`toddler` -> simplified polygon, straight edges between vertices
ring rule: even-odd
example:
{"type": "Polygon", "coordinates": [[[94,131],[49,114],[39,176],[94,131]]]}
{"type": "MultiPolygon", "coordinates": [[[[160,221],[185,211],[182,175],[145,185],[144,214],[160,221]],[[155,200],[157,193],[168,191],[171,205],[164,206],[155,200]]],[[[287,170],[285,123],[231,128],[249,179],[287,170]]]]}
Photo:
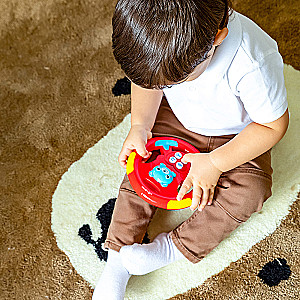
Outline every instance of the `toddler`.
{"type": "Polygon", "coordinates": [[[157,208],[140,199],[132,188],[126,174],[120,188],[104,248],[108,250],[108,261],[93,294],[93,300],[123,299],[129,276],[146,274],[180,259],[186,259],[193,263],[197,263],[252,214],[262,209],[263,203],[271,196],[272,176],[270,149],[285,135],[289,119],[283,73],[283,62],[275,41],[249,19],[231,9],[227,0],[118,0],[113,18],[113,54],[131,83],[131,128],[120,152],[119,162],[125,169],[128,156],[134,149],[146,159],[152,154],[146,151],[145,145],[150,137],[167,136],[183,139],[198,148],[201,153],[184,155],[183,162],[191,164],[190,171],[179,191],[177,200],[181,200],[189,189],[194,188],[190,209],[194,211],[191,217],[171,231],[160,233],[150,244],[141,244],[149,223],[157,208]]]}

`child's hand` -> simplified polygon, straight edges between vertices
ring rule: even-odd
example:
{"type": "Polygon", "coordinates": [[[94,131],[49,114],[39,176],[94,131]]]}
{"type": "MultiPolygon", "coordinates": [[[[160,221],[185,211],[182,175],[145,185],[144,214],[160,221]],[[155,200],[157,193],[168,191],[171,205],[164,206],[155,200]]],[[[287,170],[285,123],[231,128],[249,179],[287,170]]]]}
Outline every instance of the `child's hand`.
{"type": "Polygon", "coordinates": [[[127,137],[124,142],[120,153],[119,156],[118,160],[120,164],[123,168],[126,168],[127,160],[130,154],[133,150],[136,150],[138,154],[146,159],[150,157],[152,152],[148,152],[145,147],[147,140],[151,138],[152,137],[152,133],[141,125],[133,125],[130,130],[127,137]]]}
{"type": "Polygon", "coordinates": [[[191,163],[191,167],[189,172],[178,193],[177,200],[181,200],[183,196],[187,193],[190,188],[193,187],[193,195],[192,202],[191,207],[190,205],[191,210],[195,210],[200,202],[199,210],[203,210],[207,203],[209,206],[212,202],[215,187],[222,172],[214,166],[211,161],[208,153],[203,153],[189,154],[191,153],[183,155],[182,162],[186,163],[189,162],[191,163]]]}

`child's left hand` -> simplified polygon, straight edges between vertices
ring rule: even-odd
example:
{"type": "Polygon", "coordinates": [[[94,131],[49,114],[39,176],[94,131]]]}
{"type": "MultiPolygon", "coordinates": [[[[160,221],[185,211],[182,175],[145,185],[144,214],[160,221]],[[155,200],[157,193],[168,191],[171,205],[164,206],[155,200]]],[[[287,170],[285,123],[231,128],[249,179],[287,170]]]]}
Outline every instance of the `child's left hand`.
{"type": "Polygon", "coordinates": [[[191,210],[195,210],[198,206],[200,202],[199,210],[202,211],[206,204],[210,205],[212,203],[215,187],[222,172],[214,166],[209,157],[209,153],[197,153],[193,154],[189,153],[190,154],[185,154],[181,161],[184,163],[190,162],[191,164],[190,170],[178,193],[177,200],[181,200],[183,196],[187,193],[190,188],[193,187],[193,195],[192,199],[191,210]]]}

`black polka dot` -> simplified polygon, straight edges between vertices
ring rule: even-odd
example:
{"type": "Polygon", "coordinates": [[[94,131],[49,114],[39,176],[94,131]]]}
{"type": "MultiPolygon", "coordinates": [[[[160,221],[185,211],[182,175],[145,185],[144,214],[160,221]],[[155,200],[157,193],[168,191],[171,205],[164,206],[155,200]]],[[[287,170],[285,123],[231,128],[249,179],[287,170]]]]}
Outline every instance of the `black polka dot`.
{"type": "MultiPolygon", "coordinates": [[[[92,232],[89,224],[85,224],[79,229],[78,234],[87,244],[92,244],[99,259],[101,260],[107,261],[107,255],[108,251],[104,250],[102,246],[105,241],[107,237],[108,229],[111,222],[112,214],[115,206],[116,198],[112,198],[99,209],[96,215],[101,227],[102,235],[96,241],[92,239],[92,232]]],[[[142,243],[149,243],[150,241],[146,232],[142,243]]]]}
{"type": "Polygon", "coordinates": [[[290,267],[286,264],[288,262],[283,258],[277,258],[272,261],[267,263],[259,272],[258,275],[263,281],[265,283],[269,286],[275,286],[279,284],[281,280],[287,280],[289,277],[291,273],[290,267]]]}
{"type": "Polygon", "coordinates": [[[130,80],[126,77],[123,78],[118,80],[117,81],[115,85],[112,89],[112,93],[116,96],[121,96],[122,94],[127,95],[131,93],[131,84],[130,80]]]}

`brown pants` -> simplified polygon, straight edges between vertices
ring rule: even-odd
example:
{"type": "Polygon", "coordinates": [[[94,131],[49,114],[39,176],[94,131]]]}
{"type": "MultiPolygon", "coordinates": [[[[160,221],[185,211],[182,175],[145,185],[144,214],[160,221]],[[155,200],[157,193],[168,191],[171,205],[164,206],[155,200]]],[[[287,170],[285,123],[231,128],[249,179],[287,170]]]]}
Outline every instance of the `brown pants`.
{"type": "MultiPolygon", "coordinates": [[[[219,244],[225,238],[242,223],[246,221],[253,213],[261,210],[263,204],[271,195],[272,177],[271,158],[270,150],[260,156],[236,168],[222,174],[218,183],[220,187],[216,187],[212,205],[206,207],[201,211],[196,210],[188,219],[171,231],[170,236],[177,247],[190,262],[197,263],[219,244]]],[[[143,200],[134,192],[126,174],[120,188],[104,248],[119,251],[122,246],[142,242],[148,226],[157,209],[143,200]]],[[[159,136],[168,136],[180,138],[192,144],[202,152],[209,152],[224,144],[236,135],[216,136],[205,136],[186,130],[173,113],[165,98],[163,98],[152,132],[154,137],[159,136]]]]}

